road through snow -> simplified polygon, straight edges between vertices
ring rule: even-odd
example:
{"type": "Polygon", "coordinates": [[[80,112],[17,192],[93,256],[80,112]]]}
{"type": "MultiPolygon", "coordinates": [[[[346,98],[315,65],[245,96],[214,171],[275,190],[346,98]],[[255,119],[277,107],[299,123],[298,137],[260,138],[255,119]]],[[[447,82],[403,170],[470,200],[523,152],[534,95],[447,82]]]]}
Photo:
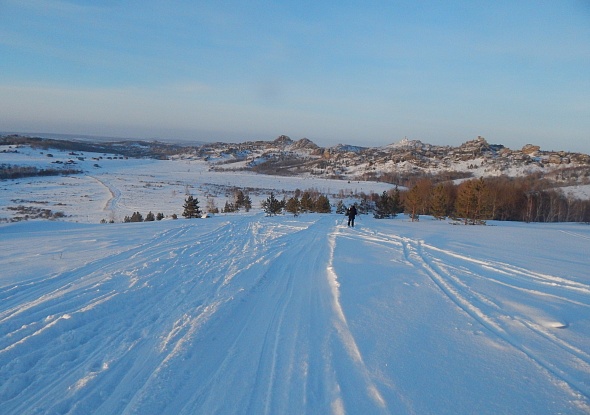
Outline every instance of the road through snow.
{"type": "Polygon", "coordinates": [[[589,233],[582,225],[556,229],[554,234],[566,244],[575,233],[577,241],[567,245],[572,266],[564,271],[551,256],[522,237],[531,231],[512,227],[500,249],[498,227],[454,227],[435,221],[413,224],[401,220],[379,221],[363,217],[354,230],[341,225],[340,216],[311,214],[296,218],[252,215],[117,225],[28,224],[5,225],[2,229],[2,244],[12,249],[1,250],[0,309],[0,413],[5,414],[346,414],[508,414],[590,414],[589,280],[584,263],[589,233]],[[49,244],[64,246],[66,259],[43,255],[49,244]],[[526,245],[529,258],[509,257],[510,244],[526,245]]]}

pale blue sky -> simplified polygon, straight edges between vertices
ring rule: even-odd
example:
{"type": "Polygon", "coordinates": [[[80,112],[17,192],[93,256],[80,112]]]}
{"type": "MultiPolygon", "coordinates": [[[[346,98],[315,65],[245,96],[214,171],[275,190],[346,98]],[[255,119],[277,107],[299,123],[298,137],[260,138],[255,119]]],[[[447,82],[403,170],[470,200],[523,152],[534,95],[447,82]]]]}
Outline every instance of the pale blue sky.
{"type": "Polygon", "coordinates": [[[456,145],[481,135],[493,142],[517,149],[530,142],[546,149],[562,149],[590,153],[590,0],[406,1],[269,1],[35,0],[0,0],[0,131],[69,133],[146,138],[239,141],[255,139],[273,139],[283,133],[294,139],[305,137],[325,146],[341,143],[371,146],[386,145],[406,137],[430,143],[456,145]]]}

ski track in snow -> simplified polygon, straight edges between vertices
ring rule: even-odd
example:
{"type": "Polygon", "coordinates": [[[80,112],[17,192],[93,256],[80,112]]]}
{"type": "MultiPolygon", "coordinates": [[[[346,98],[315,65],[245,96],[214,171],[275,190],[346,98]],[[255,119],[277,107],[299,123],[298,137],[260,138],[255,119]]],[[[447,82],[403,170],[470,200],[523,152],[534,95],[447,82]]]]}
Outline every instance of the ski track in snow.
{"type": "MultiPolygon", "coordinates": [[[[240,221],[225,223],[193,241],[190,234],[194,227],[189,225],[163,232],[145,243],[61,274],[39,278],[22,285],[3,286],[0,322],[4,335],[0,343],[3,383],[1,390],[3,413],[85,413],[96,410],[106,413],[193,413],[197,409],[202,413],[240,412],[242,407],[246,413],[324,412],[329,407],[333,413],[344,413],[340,381],[334,373],[335,343],[343,342],[342,348],[350,354],[354,343],[337,300],[336,276],[329,272],[330,245],[321,226],[315,231],[316,223],[270,226],[259,222],[240,221]],[[217,335],[224,339],[218,352],[202,345],[216,338],[215,327],[229,318],[235,322],[230,331],[217,335]],[[176,391],[195,388],[188,403],[175,401],[176,391]],[[257,354],[258,362],[250,361],[252,373],[236,373],[236,368],[257,354]],[[132,383],[133,395],[119,396],[119,383],[132,383]],[[186,366],[183,377],[172,379],[178,365],[186,366]],[[236,391],[233,397],[219,400],[229,388],[236,391]],[[243,349],[243,343],[258,348],[256,352],[243,349]],[[330,306],[337,315],[330,317],[324,310],[330,306]],[[314,339],[314,333],[326,333],[324,338],[314,339]],[[192,372],[200,374],[197,380],[190,380],[192,372]],[[296,238],[295,250],[287,249],[296,238]],[[321,378],[308,378],[321,373],[321,378]]],[[[360,353],[356,349],[351,357],[358,365],[360,353]]],[[[359,374],[367,381],[366,370],[359,366],[359,374]]]]}
{"type": "MultiPolygon", "coordinates": [[[[541,298],[550,297],[558,301],[576,305],[586,314],[590,312],[590,285],[567,279],[543,274],[500,262],[480,260],[408,238],[371,232],[366,234],[366,238],[377,243],[393,244],[401,246],[406,260],[415,267],[424,270],[447,297],[493,335],[521,352],[553,376],[558,384],[562,385],[573,396],[577,399],[580,406],[590,412],[588,398],[590,394],[590,353],[585,349],[554,334],[552,329],[566,329],[570,324],[566,321],[539,319],[525,315],[516,308],[508,309],[509,304],[497,302],[483,293],[476,290],[472,281],[476,279],[541,298]],[[528,333],[522,334],[523,329],[528,333]]],[[[585,236],[562,231],[568,234],[587,239],[585,236]]]]}
{"type": "Polygon", "coordinates": [[[103,177],[101,178],[94,176],[88,176],[97,181],[101,185],[108,190],[110,194],[110,198],[105,204],[103,210],[113,212],[113,213],[117,211],[118,204],[122,194],[120,190],[116,187],[112,185],[105,179],[103,174],[103,177]]]}
{"type": "MultiPolygon", "coordinates": [[[[350,300],[343,300],[341,289],[351,275],[362,274],[362,267],[349,264],[350,271],[336,261],[348,242],[370,246],[387,255],[398,254],[411,274],[426,274],[442,299],[446,299],[473,323],[475,334],[480,332],[530,361],[562,392],[574,413],[590,413],[590,354],[583,339],[565,335],[573,321],[545,315],[534,303],[549,300],[590,313],[590,286],[582,282],[540,273],[505,263],[475,258],[413,238],[380,232],[364,224],[352,230],[337,224],[331,215],[312,215],[295,219],[264,218],[260,215],[201,221],[183,221],[157,232],[148,240],[66,271],[0,287],[0,414],[195,414],[273,414],[420,413],[394,372],[384,368],[394,355],[377,364],[366,339],[358,336],[359,328],[350,300]],[[522,295],[533,300],[519,302],[522,295]]],[[[376,337],[383,337],[378,326],[373,328],[376,337]]],[[[107,207],[117,202],[114,191],[107,207]]]]}

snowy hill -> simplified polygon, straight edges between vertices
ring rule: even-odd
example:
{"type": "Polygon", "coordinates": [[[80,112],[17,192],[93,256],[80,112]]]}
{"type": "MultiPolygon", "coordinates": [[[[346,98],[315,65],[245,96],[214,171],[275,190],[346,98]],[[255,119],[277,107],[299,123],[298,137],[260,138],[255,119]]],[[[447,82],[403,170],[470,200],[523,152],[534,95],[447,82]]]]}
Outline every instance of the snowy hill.
{"type": "Polygon", "coordinates": [[[344,227],[340,216],[311,214],[296,218],[244,214],[203,220],[185,220],[106,225],[40,221],[1,225],[0,269],[0,413],[5,414],[329,414],[585,414],[590,413],[590,285],[587,255],[590,245],[590,227],[576,224],[506,224],[483,227],[454,226],[425,218],[416,224],[399,218],[379,221],[363,215],[354,229],[344,227]]]}
{"type": "Polygon", "coordinates": [[[130,157],[140,156],[165,159],[198,160],[206,161],[212,169],[220,171],[242,171],[246,170],[273,175],[290,176],[313,176],[333,179],[364,180],[387,179],[388,175],[397,174],[405,175],[418,173],[430,175],[460,173],[470,177],[493,176],[503,175],[512,177],[536,174],[543,176],[559,185],[590,185],[590,155],[563,151],[545,150],[529,143],[521,149],[514,150],[499,144],[491,144],[483,137],[468,141],[457,147],[434,145],[404,138],[400,142],[380,147],[364,147],[341,144],[327,148],[321,147],[306,138],[295,141],[283,135],[272,141],[254,141],[238,143],[200,143],[191,146],[148,141],[99,142],[30,138],[15,136],[0,137],[0,143],[12,144],[25,143],[47,149],[52,148],[105,153],[115,153],[130,157]]]}
{"type": "MultiPolygon", "coordinates": [[[[33,220],[0,224],[0,414],[475,414],[590,414],[590,406],[590,226],[582,224],[532,224],[490,221],[489,226],[455,226],[423,216],[416,223],[403,216],[383,221],[360,215],[353,230],[336,214],[264,217],[258,203],[272,191],[280,195],[308,188],[345,197],[390,189],[390,183],[330,179],[320,175],[276,176],[257,174],[249,170],[214,169],[212,159],[179,155],[130,157],[126,151],[150,152],[150,145],[126,143],[119,151],[108,152],[9,145],[0,148],[0,164],[36,169],[78,168],[82,174],[23,177],[0,181],[0,223],[28,214],[31,219],[43,212],[60,220],[33,220]],[[208,219],[169,219],[173,213],[180,215],[187,192],[222,205],[235,188],[247,189],[255,204],[251,213],[220,214],[208,219]],[[136,211],[164,212],[166,220],[138,223],[121,223],[123,217],[136,211]],[[113,224],[98,224],[102,219],[115,219],[113,224]]],[[[283,137],[271,145],[310,155],[312,144],[283,137]]],[[[236,147],[232,154],[243,157],[250,149],[236,147]]],[[[351,156],[365,150],[348,148],[351,156]]],[[[218,153],[219,161],[230,153],[218,153]]]]}

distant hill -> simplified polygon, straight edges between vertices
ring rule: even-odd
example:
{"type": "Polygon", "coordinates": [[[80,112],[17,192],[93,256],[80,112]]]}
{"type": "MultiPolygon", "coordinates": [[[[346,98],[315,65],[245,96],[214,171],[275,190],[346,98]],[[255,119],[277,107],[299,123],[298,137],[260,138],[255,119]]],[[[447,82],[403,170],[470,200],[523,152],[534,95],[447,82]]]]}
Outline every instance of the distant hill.
{"type": "Polygon", "coordinates": [[[349,180],[357,179],[383,181],[401,184],[410,177],[425,176],[440,176],[448,179],[499,176],[518,177],[534,175],[565,185],[590,183],[590,155],[563,151],[544,151],[538,146],[529,143],[521,149],[511,149],[499,144],[491,144],[481,136],[455,147],[434,145],[407,139],[381,147],[365,147],[341,144],[330,147],[321,147],[306,138],[294,140],[284,134],[271,141],[251,141],[239,143],[214,142],[188,145],[184,144],[137,140],[101,141],[93,142],[87,137],[81,140],[31,137],[16,135],[0,136],[0,145],[29,145],[33,147],[118,154],[128,157],[146,157],[162,159],[198,159],[207,161],[213,170],[249,170],[264,174],[289,176],[298,175],[310,175],[349,180]]]}

